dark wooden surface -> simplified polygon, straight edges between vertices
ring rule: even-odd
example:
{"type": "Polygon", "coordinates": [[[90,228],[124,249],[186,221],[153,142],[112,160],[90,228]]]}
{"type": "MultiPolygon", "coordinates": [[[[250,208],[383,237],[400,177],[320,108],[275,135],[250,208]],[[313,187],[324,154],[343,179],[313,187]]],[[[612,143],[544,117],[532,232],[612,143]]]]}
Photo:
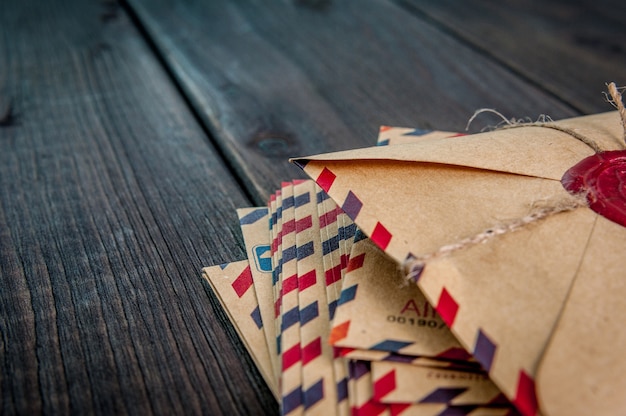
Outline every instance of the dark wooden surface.
{"type": "MultiPolygon", "coordinates": [[[[200,267],[245,257],[234,208],[262,204],[280,181],[302,175],[286,162],[287,157],[371,145],[380,124],[460,130],[476,108],[494,107],[509,117],[535,117],[543,113],[559,118],[611,109],[601,97],[605,81],[626,84],[626,34],[623,2],[506,0],[468,2],[405,0],[391,1],[285,0],[280,2],[196,0],[63,1],[8,0],[0,2],[0,414],[68,413],[79,414],[272,414],[278,408],[207,285],[199,279],[200,267]]],[[[497,121],[486,116],[482,125],[497,121]]]]}

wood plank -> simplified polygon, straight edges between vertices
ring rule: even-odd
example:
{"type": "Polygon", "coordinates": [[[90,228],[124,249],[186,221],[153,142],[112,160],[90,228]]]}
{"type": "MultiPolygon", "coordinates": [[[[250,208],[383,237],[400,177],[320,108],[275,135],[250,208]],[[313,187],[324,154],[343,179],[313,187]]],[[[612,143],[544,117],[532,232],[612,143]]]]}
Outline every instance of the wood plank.
{"type": "Polygon", "coordinates": [[[498,64],[435,27],[390,2],[370,0],[355,2],[319,2],[301,1],[277,2],[201,0],[183,3],[172,0],[128,0],[130,4],[206,125],[213,134],[232,164],[239,166],[238,173],[261,204],[280,181],[300,174],[286,162],[287,157],[372,145],[380,124],[462,130],[475,110],[484,107],[496,108],[511,117],[536,116],[545,112],[556,118],[576,115],[576,110],[523,80],[498,64]]]}
{"type": "Polygon", "coordinates": [[[275,413],[278,408],[213,295],[198,277],[202,266],[245,257],[234,208],[250,205],[177,91],[123,11],[110,2],[12,0],[0,2],[0,88],[5,114],[0,130],[0,414],[231,414],[275,413]]]}
{"type": "Polygon", "coordinates": [[[622,1],[556,0],[538,2],[531,0],[508,0],[495,2],[487,0],[479,0],[470,2],[414,0],[398,0],[400,4],[408,5],[407,9],[421,17],[430,19],[443,28],[511,68],[516,72],[571,104],[585,114],[611,110],[601,96],[607,82],[615,81],[619,85],[626,85],[626,31],[622,17],[626,11],[626,3],[622,1]]]}

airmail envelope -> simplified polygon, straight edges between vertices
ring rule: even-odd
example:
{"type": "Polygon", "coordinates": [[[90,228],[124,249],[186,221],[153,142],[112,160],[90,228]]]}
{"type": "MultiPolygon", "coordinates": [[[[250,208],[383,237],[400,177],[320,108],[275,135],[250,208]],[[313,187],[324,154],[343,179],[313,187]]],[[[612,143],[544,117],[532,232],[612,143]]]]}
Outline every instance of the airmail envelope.
{"type": "MultiPolygon", "coordinates": [[[[405,268],[465,348],[484,366],[492,379],[525,415],[542,414],[553,415],[620,414],[626,406],[626,363],[622,353],[626,342],[626,330],[622,320],[626,313],[626,257],[622,249],[626,240],[626,228],[596,213],[565,189],[560,180],[571,167],[595,153],[581,138],[606,151],[624,149],[622,126],[617,111],[544,124],[536,123],[474,135],[426,140],[411,144],[353,150],[294,160],[328,193],[372,240],[405,268]]],[[[616,169],[617,183],[623,196],[624,168],[616,169]]]]}

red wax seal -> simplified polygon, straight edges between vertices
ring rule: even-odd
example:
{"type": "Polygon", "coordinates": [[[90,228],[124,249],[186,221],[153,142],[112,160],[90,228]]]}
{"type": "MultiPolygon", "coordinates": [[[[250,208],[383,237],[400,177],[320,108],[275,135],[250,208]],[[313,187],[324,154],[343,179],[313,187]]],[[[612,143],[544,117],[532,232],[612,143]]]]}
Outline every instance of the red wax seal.
{"type": "Polygon", "coordinates": [[[584,159],[568,170],[560,180],[566,190],[573,194],[585,194],[591,209],[595,212],[621,225],[626,227],[626,150],[600,152],[584,159]]]}

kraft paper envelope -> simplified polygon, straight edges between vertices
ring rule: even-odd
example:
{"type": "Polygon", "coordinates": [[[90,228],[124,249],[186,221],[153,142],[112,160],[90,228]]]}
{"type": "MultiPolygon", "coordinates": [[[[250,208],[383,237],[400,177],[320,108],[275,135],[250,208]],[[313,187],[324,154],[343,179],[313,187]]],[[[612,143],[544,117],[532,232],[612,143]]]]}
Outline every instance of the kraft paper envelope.
{"type": "Polygon", "coordinates": [[[269,220],[268,209],[264,207],[247,208],[237,209],[241,229],[250,265],[250,269],[253,281],[253,286],[257,298],[267,345],[275,379],[280,377],[280,366],[276,341],[277,336],[274,324],[274,307],[272,277],[272,266],[270,250],[270,237],[268,233],[268,224],[269,220]]]}
{"type": "Polygon", "coordinates": [[[300,328],[302,351],[302,380],[304,395],[304,406],[307,414],[348,414],[348,401],[338,396],[337,381],[345,377],[338,378],[335,371],[332,347],[328,344],[329,316],[326,297],[326,287],[323,277],[323,267],[321,260],[322,246],[320,236],[318,211],[315,198],[317,185],[311,180],[294,180],[294,190],[296,257],[298,288],[298,298],[301,315],[306,315],[309,310],[315,311],[300,328]]]}
{"type": "Polygon", "coordinates": [[[263,328],[264,324],[259,309],[258,301],[253,287],[253,280],[248,259],[225,264],[203,268],[202,276],[211,286],[218,298],[222,306],[254,361],[261,374],[277,399],[280,397],[278,384],[273,372],[272,362],[264,338],[263,328]]]}
{"type": "Polygon", "coordinates": [[[332,197],[366,234],[399,263],[411,269],[409,273],[461,342],[489,372],[491,378],[525,415],[617,414],[626,407],[626,362],[621,355],[626,338],[621,319],[626,311],[625,255],[619,250],[626,239],[626,228],[592,211],[567,192],[560,181],[566,171],[595,152],[577,136],[594,142],[603,150],[623,149],[623,132],[617,112],[564,120],[546,125],[519,126],[476,135],[425,140],[412,144],[354,150],[294,160],[332,197]],[[573,208],[559,212],[561,207],[573,208]]]}
{"type": "Polygon", "coordinates": [[[395,362],[377,361],[370,364],[372,379],[373,398],[381,403],[441,403],[458,406],[473,405],[510,406],[509,402],[505,399],[500,391],[484,373],[480,372],[475,373],[445,369],[431,368],[395,362]]]}
{"type": "Polygon", "coordinates": [[[373,415],[388,416],[400,415],[405,416],[439,416],[448,415],[489,416],[493,415],[508,416],[514,415],[511,408],[504,405],[487,406],[477,405],[469,405],[459,406],[441,401],[442,395],[433,395],[434,400],[418,403],[381,403],[374,395],[374,390],[372,384],[372,375],[369,361],[349,360],[351,392],[350,396],[352,415],[357,416],[369,416],[373,415]]]}
{"type": "Polygon", "coordinates": [[[384,126],[380,126],[379,133],[377,139],[377,146],[385,146],[390,145],[414,143],[418,141],[427,140],[438,138],[445,138],[455,136],[462,136],[463,134],[453,132],[428,130],[411,128],[384,126]]]}
{"type": "Polygon", "coordinates": [[[451,361],[428,358],[429,357],[417,357],[404,355],[391,352],[374,350],[366,350],[347,348],[336,348],[337,354],[345,359],[354,360],[376,362],[380,361],[397,362],[424,367],[437,368],[441,368],[476,372],[482,370],[477,362],[471,361],[451,361]]]}

